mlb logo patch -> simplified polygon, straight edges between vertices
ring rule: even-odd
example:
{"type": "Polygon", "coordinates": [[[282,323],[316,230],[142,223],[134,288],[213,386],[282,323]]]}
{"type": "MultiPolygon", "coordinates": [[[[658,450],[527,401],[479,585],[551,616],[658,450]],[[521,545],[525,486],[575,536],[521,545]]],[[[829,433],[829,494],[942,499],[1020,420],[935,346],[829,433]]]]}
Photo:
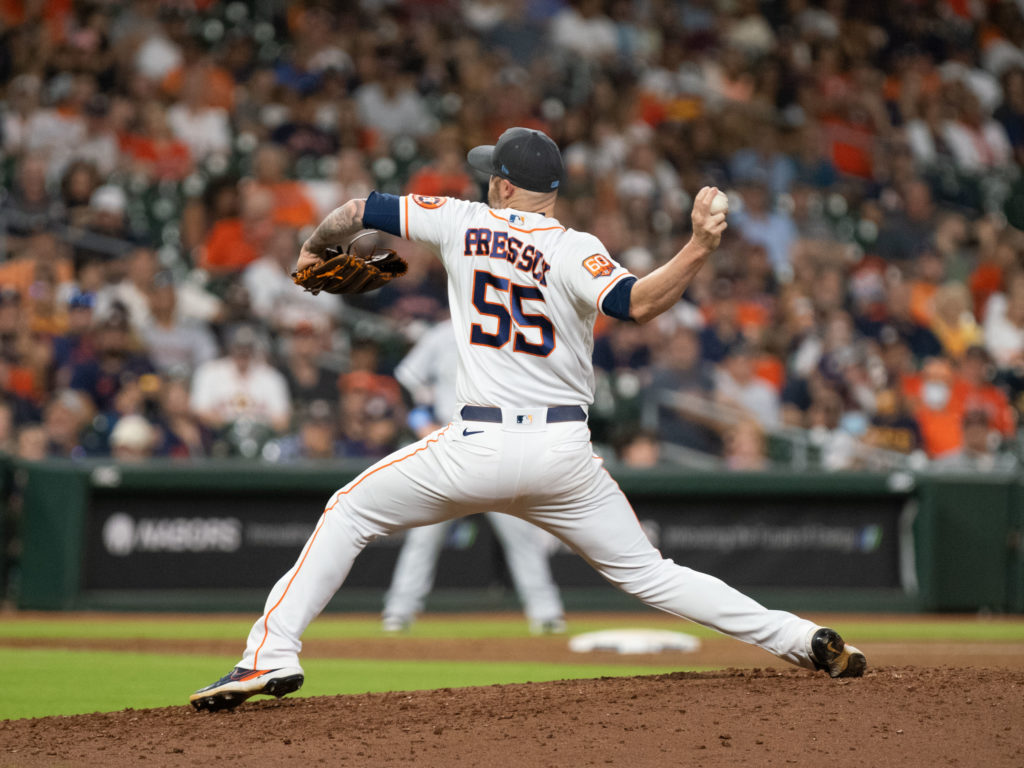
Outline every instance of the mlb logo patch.
{"type": "Polygon", "coordinates": [[[517,415],[516,420],[516,424],[532,424],[532,415],[527,414],[525,415],[517,415]]]}
{"type": "Polygon", "coordinates": [[[517,224],[525,224],[525,219],[520,215],[514,213],[509,215],[509,222],[514,225],[517,224]]]}
{"type": "Polygon", "coordinates": [[[584,267],[594,278],[608,276],[612,274],[615,268],[614,264],[609,258],[602,254],[594,254],[584,259],[582,263],[584,267]]]}

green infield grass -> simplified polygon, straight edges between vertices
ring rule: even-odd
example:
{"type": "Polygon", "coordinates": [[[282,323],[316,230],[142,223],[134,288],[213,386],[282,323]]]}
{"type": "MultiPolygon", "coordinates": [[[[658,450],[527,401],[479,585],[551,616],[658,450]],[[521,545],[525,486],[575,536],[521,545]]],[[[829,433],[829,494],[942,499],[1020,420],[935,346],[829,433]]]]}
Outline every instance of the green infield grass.
{"type": "MultiPolygon", "coordinates": [[[[18,669],[20,684],[6,686],[0,701],[0,719],[64,715],[180,705],[187,706],[188,695],[229,671],[223,658],[208,656],[0,648],[0,663],[6,669],[18,669]]],[[[572,665],[523,662],[459,662],[441,661],[314,659],[302,661],[307,680],[298,696],[349,694],[395,690],[420,690],[569,679],[652,674],[676,671],[680,667],[612,666],[593,664],[572,665]]]]}

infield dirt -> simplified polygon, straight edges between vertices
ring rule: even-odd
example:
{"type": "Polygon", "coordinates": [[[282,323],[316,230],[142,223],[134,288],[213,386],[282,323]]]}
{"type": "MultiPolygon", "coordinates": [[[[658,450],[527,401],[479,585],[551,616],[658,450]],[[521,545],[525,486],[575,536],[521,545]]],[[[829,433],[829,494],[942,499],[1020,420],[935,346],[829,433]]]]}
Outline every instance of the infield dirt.
{"type": "Polygon", "coordinates": [[[196,714],[186,706],[0,723],[3,766],[140,766],[226,765],[463,766],[708,766],[976,766],[1018,768],[1024,764],[1024,672],[992,669],[882,667],[860,679],[835,681],[808,672],[755,669],[414,692],[251,701],[230,713],[196,714]]]}
{"type": "MultiPolygon", "coordinates": [[[[47,766],[211,766],[218,765],[445,766],[553,766],[707,767],[808,766],[833,768],[943,766],[1024,767],[1024,648],[1018,643],[859,643],[871,664],[864,678],[841,681],[787,666],[759,650],[726,638],[706,640],[699,654],[680,657],[680,665],[729,665],[723,671],[330,697],[256,698],[229,713],[195,713],[184,702],[193,681],[184,681],[183,706],[0,722],[0,768],[47,766]]],[[[309,640],[304,655],[391,658],[563,659],[565,638],[429,640],[408,637],[353,640],[309,640]]],[[[190,652],[235,654],[237,643],[188,644],[190,652]]],[[[134,650],[183,650],[171,642],[139,640],[129,645],[134,650]]],[[[100,642],[48,641],[66,647],[110,647],[100,642]]],[[[654,657],[626,657],[629,662],[673,663],[665,654],[654,657]]]]}

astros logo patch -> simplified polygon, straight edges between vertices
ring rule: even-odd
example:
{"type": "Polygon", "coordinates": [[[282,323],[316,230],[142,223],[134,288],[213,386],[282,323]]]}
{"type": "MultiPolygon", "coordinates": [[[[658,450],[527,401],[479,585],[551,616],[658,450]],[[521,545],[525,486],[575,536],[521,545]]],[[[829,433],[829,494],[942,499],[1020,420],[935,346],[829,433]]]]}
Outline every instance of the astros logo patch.
{"type": "Polygon", "coordinates": [[[416,204],[425,209],[435,209],[444,205],[447,201],[447,197],[414,195],[410,196],[416,204]]]}
{"type": "Polygon", "coordinates": [[[610,259],[602,254],[594,254],[584,259],[582,264],[592,276],[596,278],[611,275],[614,270],[615,266],[610,259]]]}

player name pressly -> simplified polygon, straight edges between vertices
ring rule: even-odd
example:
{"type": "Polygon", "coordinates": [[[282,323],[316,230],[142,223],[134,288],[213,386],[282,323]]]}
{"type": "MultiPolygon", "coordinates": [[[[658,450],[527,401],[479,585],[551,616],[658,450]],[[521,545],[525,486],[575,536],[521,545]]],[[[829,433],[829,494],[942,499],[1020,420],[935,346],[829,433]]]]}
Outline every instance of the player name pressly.
{"type": "Polygon", "coordinates": [[[487,256],[498,259],[504,259],[517,269],[530,274],[543,286],[547,286],[546,275],[550,268],[542,252],[506,232],[487,228],[468,228],[465,232],[464,256],[487,256]]]}

